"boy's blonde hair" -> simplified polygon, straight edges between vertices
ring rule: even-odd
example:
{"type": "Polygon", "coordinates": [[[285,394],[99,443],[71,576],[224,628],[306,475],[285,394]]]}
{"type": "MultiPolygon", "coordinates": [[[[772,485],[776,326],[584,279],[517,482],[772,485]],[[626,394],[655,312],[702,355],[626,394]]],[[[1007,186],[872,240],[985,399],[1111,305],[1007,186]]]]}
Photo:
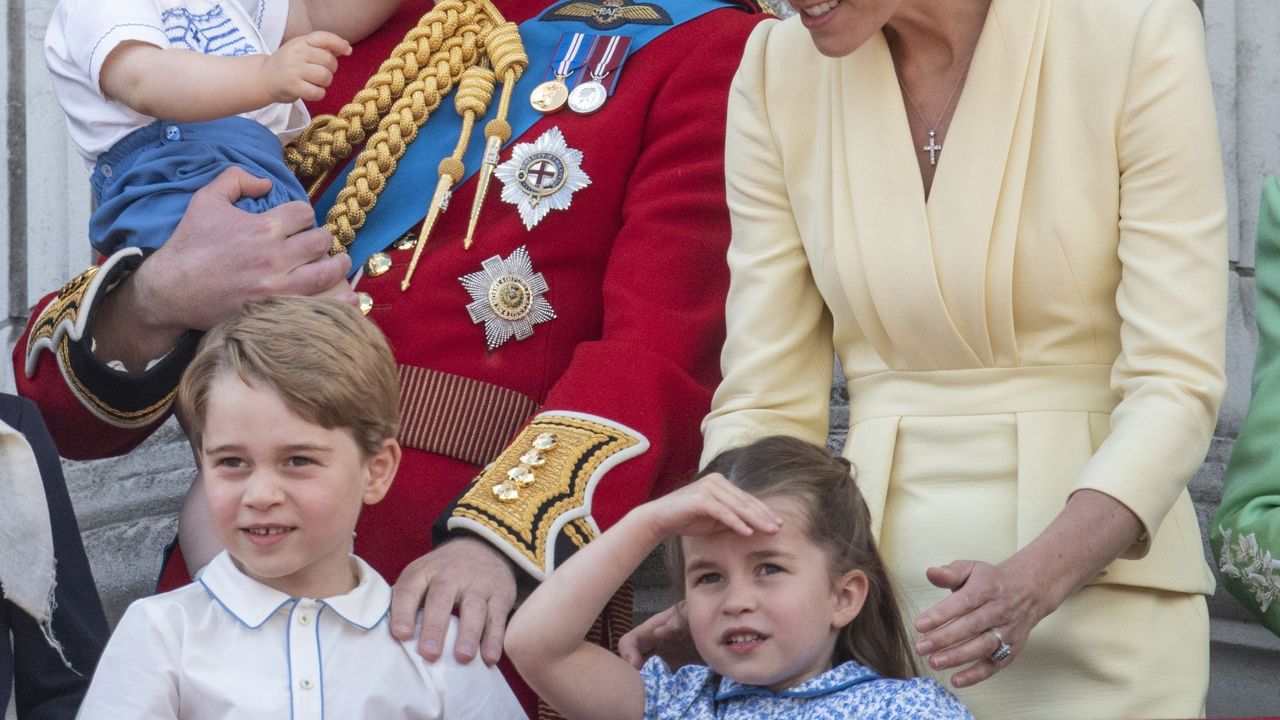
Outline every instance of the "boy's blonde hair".
{"type": "Polygon", "coordinates": [[[203,338],[178,387],[177,412],[194,448],[200,450],[210,387],[218,377],[231,372],[248,384],[264,384],[274,390],[293,412],[327,429],[348,428],[364,456],[374,454],[386,440],[397,436],[399,385],[395,362],[384,335],[356,309],[341,301],[326,298],[278,297],[246,304],[237,316],[218,325],[203,338]]]}

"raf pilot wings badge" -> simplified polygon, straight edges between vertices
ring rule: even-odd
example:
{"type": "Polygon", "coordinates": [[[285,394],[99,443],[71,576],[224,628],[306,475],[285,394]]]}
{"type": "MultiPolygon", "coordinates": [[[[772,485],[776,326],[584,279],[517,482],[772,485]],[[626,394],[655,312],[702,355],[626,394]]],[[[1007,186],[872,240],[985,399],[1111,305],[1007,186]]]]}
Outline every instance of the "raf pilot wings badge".
{"type": "Polygon", "coordinates": [[[673,20],[666,10],[656,4],[637,2],[630,0],[601,0],[594,2],[587,0],[570,0],[550,9],[541,17],[541,21],[574,21],[583,23],[596,30],[612,30],[629,24],[644,25],[673,25],[673,20]]]}

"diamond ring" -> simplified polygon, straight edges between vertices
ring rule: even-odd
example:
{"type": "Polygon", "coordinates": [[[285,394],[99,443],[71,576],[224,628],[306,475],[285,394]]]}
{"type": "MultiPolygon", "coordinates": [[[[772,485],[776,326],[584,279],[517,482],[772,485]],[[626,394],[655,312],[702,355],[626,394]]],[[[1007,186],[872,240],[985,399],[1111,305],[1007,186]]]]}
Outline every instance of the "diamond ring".
{"type": "Polygon", "coordinates": [[[994,636],[998,643],[997,647],[990,656],[990,660],[994,663],[999,663],[1010,657],[1012,653],[1012,647],[1005,642],[999,631],[994,628],[991,628],[986,631],[994,636]]]}

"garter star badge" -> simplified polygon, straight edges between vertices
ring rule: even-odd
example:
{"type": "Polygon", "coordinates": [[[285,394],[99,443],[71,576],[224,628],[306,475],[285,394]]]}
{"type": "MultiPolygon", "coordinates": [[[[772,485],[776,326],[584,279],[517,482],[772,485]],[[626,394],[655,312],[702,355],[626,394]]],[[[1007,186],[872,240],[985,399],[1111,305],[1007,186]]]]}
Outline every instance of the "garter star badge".
{"type": "Polygon", "coordinates": [[[544,296],[549,288],[542,274],[534,272],[528,253],[523,246],[514,250],[505,260],[496,254],[483,262],[481,271],[461,277],[460,281],[473,300],[466,308],[474,323],[483,323],[489,351],[496,349],[513,336],[518,340],[523,340],[533,335],[533,325],[556,318],[554,310],[544,296]]]}
{"type": "Polygon", "coordinates": [[[561,210],[569,208],[573,193],[589,185],[591,180],[581,168],[582,153],[568,146],[560,130],[553,126],[532,143],[522,143],[515,146],[509,159],[494,170],[495,174],[504,184],[501,196],[502,200],[517,206],[526,229],[531,230],[552,209],[561,210]]]}

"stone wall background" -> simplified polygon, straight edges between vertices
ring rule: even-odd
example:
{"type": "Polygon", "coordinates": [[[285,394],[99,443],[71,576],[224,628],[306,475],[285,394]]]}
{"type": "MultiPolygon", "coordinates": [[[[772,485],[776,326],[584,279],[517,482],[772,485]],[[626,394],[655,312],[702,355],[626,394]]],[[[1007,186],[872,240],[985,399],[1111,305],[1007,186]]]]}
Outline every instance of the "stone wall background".
{"type": "MultiPolygon", "coordinates": [[[[89,211],[89,190],[81,161],[66,138],[62,116],[53,99],[41,53],[42,36],[55,0],[8,0],[0,24],[5,49],[0,74],[6,108],[0,115],[0,159],[9,171],[0,177],[0,225],[8,232],[0,257],[0,346],[11,349],[33,303],[89,264],[91,257],[83,238],[89,211]]],[[[1250,371],[1256,342],[1254,319],[1253,243],[1261,182],[1280,169],[1280,48],[1280,3],[1275,0],[1203,0],[1209,57],[1218,112],[1230,211],[1231,243],[1231,295],[1228,335],[1229,388],[1210,452],[1190,487],[1203,526],[1220,500],[1224,467],[1247,407],[1250,371]]],[[[177,508],[193,473],[190,453],[176,425],[170,423],[127,458],[90,462],[63,462],[102,599],[113,623],[131,600],[150,591],[163,547],[175,533],[177,508]]],[[[1251,620],[1235,601],[1221,591],[1211,599],[1213,676],[1209,704],[1210,715],[1244,715],[1280,712],[1280,641],[1251,620]]],[[[647,567],[640,577],[642,611],[661,603],[661,568],[647,567]]],[[[842,438],[847,427],[847,395],[838,380],[833,389],[832,438],[842,438]]],[[[0,362],[0,389],[13,390],[12,367],[0,362]]]]}

